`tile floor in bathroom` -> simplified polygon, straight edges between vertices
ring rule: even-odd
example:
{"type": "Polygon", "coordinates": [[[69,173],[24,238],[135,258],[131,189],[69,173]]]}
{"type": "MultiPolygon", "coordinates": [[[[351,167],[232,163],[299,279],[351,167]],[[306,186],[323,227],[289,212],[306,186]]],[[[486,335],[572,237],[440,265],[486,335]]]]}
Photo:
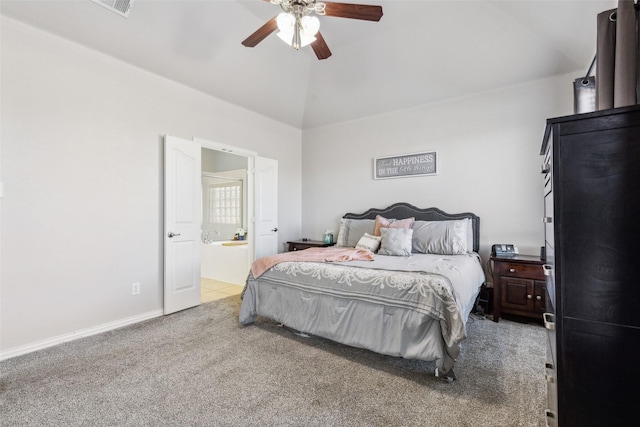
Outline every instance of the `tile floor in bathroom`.
{"type": "Polygon", "coordinates": [[[240,294],[242,292],[243,286],[239,285],[215,280],[206,278],[201,278],[201,303],[204,303],[240,294]]]}

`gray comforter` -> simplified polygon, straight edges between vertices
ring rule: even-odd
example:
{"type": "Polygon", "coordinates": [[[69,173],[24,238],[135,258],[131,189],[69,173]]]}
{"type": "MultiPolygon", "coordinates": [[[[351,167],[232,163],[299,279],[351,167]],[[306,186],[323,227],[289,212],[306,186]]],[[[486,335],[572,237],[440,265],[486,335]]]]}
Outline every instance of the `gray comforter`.
{"type": "Polygon", "coordinates": [[[409,257],[395,257],[376,255],[374,262],[358,261],[342,263],[284,262],[276,265],[257,279],[249,276],[245,288],[239,317],[242,324],[253,323],[257,316],[265,316],[299,331],[324,337],[344,344],[368,349],[383,354],[408,358],[435,361],[439,371],[444,374],[450,371],[460,351],[460,343],[466,336],[465,323],[484,278],[478,254],[448,256],[415,254],[409,257]]]}

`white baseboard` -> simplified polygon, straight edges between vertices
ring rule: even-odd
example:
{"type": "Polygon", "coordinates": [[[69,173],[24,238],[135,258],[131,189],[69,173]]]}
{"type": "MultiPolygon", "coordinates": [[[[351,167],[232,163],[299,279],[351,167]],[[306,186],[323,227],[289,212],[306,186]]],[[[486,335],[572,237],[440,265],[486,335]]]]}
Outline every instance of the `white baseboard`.
{"type": "Polygon", "coordinates": [[[0,361],[8,359],[50,347],[67,342],[90,336],[140,322],[154,318],[159,317],[163,315],[163,310],[159,309],[138,315],[100,325],[82,330],[72,332],[21,346],[16,347],[0,353],[0,361]]]}

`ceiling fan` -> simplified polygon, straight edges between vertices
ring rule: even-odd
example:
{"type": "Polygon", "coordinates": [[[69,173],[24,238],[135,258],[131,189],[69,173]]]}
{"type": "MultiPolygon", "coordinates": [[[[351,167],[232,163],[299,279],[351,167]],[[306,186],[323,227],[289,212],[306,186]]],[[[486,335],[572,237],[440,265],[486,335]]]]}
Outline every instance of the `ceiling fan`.
{"type": "Polygon", "coordinates": [[[284,11],[267,22],[242,42],[245,47],[254,47],[273,32],[279,30],[278,36],[285,42],[297,50],[310,44],[318,59],[326,59],[332,54],[319,30],[319,19],[310,14],[373,21],[379,21],[383,14],[381,6],[367,5],[310,0],[262,0],[280,6],[284,11]]]}

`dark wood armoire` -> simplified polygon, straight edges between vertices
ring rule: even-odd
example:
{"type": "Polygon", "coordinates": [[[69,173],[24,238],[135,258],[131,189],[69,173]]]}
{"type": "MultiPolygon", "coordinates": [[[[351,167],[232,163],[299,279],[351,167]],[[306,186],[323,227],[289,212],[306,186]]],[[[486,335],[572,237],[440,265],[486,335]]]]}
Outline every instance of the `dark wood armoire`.
{"type": "Polygon", "coordinates": [[[547,311],[543,316],[548,332],[546,374],[548,394],[547,424],[551,426],[640,426],[640,105],[556,118],[548,120],[541,151],[543,157],[545,246],[546,254],[547,311]]]}

